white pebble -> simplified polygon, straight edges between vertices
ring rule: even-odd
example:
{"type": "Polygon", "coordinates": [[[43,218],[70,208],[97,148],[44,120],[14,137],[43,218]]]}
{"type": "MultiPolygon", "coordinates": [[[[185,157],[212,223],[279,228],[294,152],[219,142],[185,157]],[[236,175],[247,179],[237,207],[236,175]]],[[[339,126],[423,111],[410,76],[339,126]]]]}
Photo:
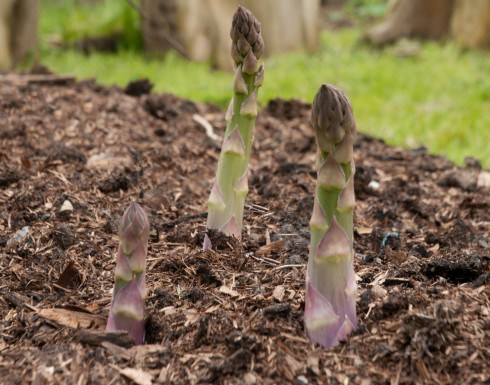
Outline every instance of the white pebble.
{"type": "Polygon", "coordinates": [[[60,209],[60,212],[69,212],[73,211],[73,206],[69,200],[65,200],[62,205],[60,209]]]}

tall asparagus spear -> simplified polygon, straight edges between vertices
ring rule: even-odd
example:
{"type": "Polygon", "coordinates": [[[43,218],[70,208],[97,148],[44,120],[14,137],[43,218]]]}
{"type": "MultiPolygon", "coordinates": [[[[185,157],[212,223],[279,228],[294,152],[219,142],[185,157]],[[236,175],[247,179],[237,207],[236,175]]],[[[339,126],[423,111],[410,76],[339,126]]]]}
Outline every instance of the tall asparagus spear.
{"type": "MultiPolygon", "coordinates": [[[[262,84],[264,76],[264,66],[257,64],[264,51],[264,44],[260,33],[261,25],[249,10],[239,6],[233,18],[230,34],[232,40],[231,55],[236,65],[236,69],[233,87],[234,95],[226,115],[227,125],[215,179],[208,202],[208,210],[207,229],[216,229],[240,239],[241,235],[244,204],[248,189],[248,179],[247,172],[253,138],[253,133],[257,111],[257,99],[258,89],[262,84]]],[[[211,247],[211,242],[206,234],[204,245],[205,249],[211,247]]]]}
{"type": "Polygon", "coordinates": [[[146,214],[141,206],[133,202],[124,213],[119,231],[120,241],[116,263],[114,292],[107,324],[107,331],[124,330],[134,339],[136,344],[143,344],[145,332],[144,314],[146,293],[145,274],[147,250],[149,233],[149,222],[146,214]]]}
{"type": "Polygon", "coordinates": [[[346,95],[340,89],[324,83],[317,92],[312,106],[311,123],[315,133],[318,150],[317,163],[318,168],[316,193],[312,217],[310,221],[311,237],[309,259],[306,278],[305,321],[308,334],[312,341],[328,348],[336,345],[348,335],[357,325],[355,297],[356,285],[353,267],[353,211],[355,203],[354,190],[354,179],[353,144],[356,128],[351,105],[346,95]]]}

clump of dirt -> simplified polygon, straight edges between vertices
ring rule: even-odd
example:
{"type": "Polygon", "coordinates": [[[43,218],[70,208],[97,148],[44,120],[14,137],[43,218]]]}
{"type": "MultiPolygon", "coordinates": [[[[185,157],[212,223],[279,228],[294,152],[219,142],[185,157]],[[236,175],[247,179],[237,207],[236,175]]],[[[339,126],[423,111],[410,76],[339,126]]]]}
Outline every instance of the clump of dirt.
{"type": "Polygon", "coordinates": [[[489,172],[474,167],[458,168],[444,158],[427,154],[424,149],[408,150],[387,146],[382,141],[360,134],[355,145],[357,207],[355,211],[355,268],[358,278],[358,305],[359,327],[342,345],[326,352],[310,344],[303,329],[304,283],[315,178],[315,141],[309,126],[310,106],[305,102],[274,100],[260,112],[256,127],[242,242],[210,234],[216,249],[202,251],[206,205],[220,150],[221,141],[209,136],[193,115],[198,114],[212,125],[217,136],[224,133],[224,112],[211,105],[197,104],[166,94],[148,94],[150,85],[142,81],[125,89],[103,87],[91,82],[76,83],[49,73],[45,79],[10,75],[0,88],[0,276],[0,377],[7,383],[52,383],[273,384],[482,384],[490,380],[488,279],[490,218],[488,185],[480,183],[489,172]],[[135,348],[124,335],[103,332],[111,297],[119,219],[131,200],[137,200],[149,214],[152,228],[148,253],[147,344],[135,348]]]}

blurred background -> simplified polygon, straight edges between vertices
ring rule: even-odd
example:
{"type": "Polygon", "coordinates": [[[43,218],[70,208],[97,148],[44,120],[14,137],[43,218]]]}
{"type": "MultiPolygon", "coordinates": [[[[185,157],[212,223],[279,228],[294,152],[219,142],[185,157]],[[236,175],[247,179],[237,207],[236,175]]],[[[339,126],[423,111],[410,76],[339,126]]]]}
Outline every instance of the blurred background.
{"type": "Polygon", "coordinates": [[[238,3],[250,8],[261,22],[267,51],[265,61],[266,79],[260,93],[260,103],[265,104],[273,98],[298,99],[310,102],[320,83],[327,82],[341,87],[351,98],[359,130],[380,138],[391,144],[414,148],[425,146],[432,153],[443,154],[462,166],[468,156],[477,157],[485,168],[490,168],[490,4],[489,0],[170,0],[0,0],[0,68],[4,71],[29,71],[33,65],[42,66],[57,74],[73,74],[78,79],[95,78],[100,84],[126,86],[130,81],[146,78],[153,84],[152,92],[167,92],[196,101],[210,102],[225,108],[231,96],[232,70],[229,54],[231,18],[238,3]]]}

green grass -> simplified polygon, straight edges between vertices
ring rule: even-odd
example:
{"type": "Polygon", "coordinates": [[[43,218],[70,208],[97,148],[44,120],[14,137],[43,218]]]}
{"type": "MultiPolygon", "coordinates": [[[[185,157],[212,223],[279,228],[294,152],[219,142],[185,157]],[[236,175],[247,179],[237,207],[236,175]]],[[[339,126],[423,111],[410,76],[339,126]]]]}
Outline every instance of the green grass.
{"type": "MultiPolygon", "coordinates": [[[[490,168],[490,77],[490,61],[487,54],[473,51],[463,52],[451,43],[442,44],[424,43],[416,57],[401,58],[394,55],[392,49],[377,51],[360,44],[361,31],[357,29],[345,29],[334,32],[323,32],[321,50],[312,56],[301,52],[280,55],[266,60],[266,78],[259,97],[263,104],[273,98],[299,98],[310,102],[320,84],[326,82],[341,86],[352,99],[359,130],[384,139],[389,143],[408,147],[427,146],[430,152],[443,154],[460,165],[465,156],[473,156],[481,160],[485,168],[490,168]]],[[[154,83],[156,92],[170,92],[195,101],[212,102],[225,108],[231,95],[232,74],[213,70],[207,64],[189,62],[172,53],[163,60],[149,59],[141,52],[138,38],[131,37],[127,37],[117,54],[93,53],[87,57],[72,50],[57,49],[44,42],[42,46],[42,63],[58,73],[74,73],[78,78],[96,77],[100,83],[109,85],[116,84],[123,86],[131,80],[147,77],[154,83]]],[[[41,17],[41,35],[45,42],[47,37],[69,41],[94,32],[105,33],[120,29],[137,30],[137,16],[124,1],[104,0],[94,8],[99,9],[96,25],[88,22],[93,20],[94,7],[81,6],[74,0],[42,2],[44,7],[41,17]]]]}

